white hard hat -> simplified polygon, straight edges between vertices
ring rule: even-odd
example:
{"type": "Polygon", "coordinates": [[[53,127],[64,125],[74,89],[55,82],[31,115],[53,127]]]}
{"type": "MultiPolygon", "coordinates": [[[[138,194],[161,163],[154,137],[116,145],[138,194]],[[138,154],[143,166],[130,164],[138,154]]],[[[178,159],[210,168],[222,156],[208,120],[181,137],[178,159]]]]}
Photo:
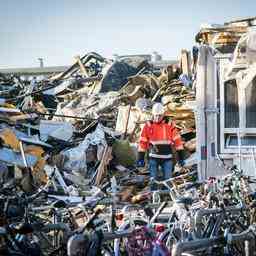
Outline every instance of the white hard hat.
{"type": "Polygon", "coordinates": [[[164,107],[161,103],[155,103],[153,106],[152,110],[152,114],[155,115],[164,115],[165,112],[164,107]]]}

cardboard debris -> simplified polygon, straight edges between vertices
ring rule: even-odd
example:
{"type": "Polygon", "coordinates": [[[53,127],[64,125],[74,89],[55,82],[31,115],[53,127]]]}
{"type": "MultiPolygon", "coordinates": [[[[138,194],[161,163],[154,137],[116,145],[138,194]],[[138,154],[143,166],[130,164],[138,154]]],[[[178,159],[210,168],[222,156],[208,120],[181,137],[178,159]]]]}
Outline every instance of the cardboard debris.
{"type": "Polygon", "coordinates": [[[17,151],[19,151],[19,141],[14,133],[11,129],[5,128],[5,129],[1,131],[0,136],[1,139],[4,144],[9,147],[17,151]]]}

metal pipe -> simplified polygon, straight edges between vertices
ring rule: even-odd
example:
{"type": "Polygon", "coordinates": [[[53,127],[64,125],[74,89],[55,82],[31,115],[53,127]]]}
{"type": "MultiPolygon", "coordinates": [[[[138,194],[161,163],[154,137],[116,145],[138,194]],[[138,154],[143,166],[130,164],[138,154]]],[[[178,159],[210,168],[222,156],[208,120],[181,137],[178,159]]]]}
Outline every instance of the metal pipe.
{"type": "MultiPolygon", "coordinates": [[[[94,52],[89,52],[91,53],[88,53],[81,58],[82,63],[85,64],[93,58],[101,62],[103,62],[106,60],[102,56],[94,52]]],[[[52,81],[60,80],[61,79],[65,79],[65,78],[67,75],[72,76],[77,70],[77,62],[76,62],[65,71],[56,78],[55,77],[52,81]]]]}
{"type": "Polygon", "coordinates": [[[203,178],[205,179],[207,178],[208,160],[208,139],[207,141],[208,133],[208,116],[206,111],[207,107],[207,95],[208,75],[207,69],[208,69],[207,65],[208,59],[208,48],[206,53],[205,51],[205,65],[206,71],[204,75],[204,103],[203,101],[204,114],[203,116],[205,124],[204,139],[203,147],[204,145],[205,147],[205,160],[204,158],[205,163],[204,176],[203,178]]]}
{"type": "Polygon", "coordinates": [[[222,237],[212,237],[214,238],[203,239],[193,240],[195,241],[180,242],[176,244],[173,246],[171,255],[174,256],[181,256],[183,252],[186,252],[201,249],[205,249],[214,245],[219,244],[221,245],[224,244],[224,238],[222,237]]]}
{"type": "Polygon", "coordinates": [[[52,231],[53,230],[61,230],[65,232],[65,233],[69,233],[71,231],[69,227],[69,226],[64,223],[59,223],[55,224],[48,224],[41,228],[37,228],[35,224],[35,230],[40,231],[47,233],[52,231]]]}
{"type": "Polygon", "coordinates": [[[19,141],[19,143],[21,154],[24,164],[25,167],[28,168],[28,166],[26,158],[23,147],[22,141],[19,141]]]}
{"type": "Polygon", "coordinates": [[[158,217],[163,210],[167,205],[167,202],[163,202],[158,209],[154,215],[150,220],[150,223],[153,223],[158,217]]]}
{"type": "Polygon", "coordinates": [[[132,235],[134,230],[125,230],[123,231],[119,231],[111,233],[109,232],[110,233],[105,233],[103,234],[104,236],[103,240],[106,241],[110,240],[119,239],[124,237],[128,237],[128,236],[132,235]]]}
{"type": "MultiPolygon", "coordinates": [[[[58,117],[65,118],[69,118],[82,120],[95,121],[100,121],[113,122],[117,122],[114,120],[108,119],[100,117],[98,119],[86,117],[75,116],[67,115],[55,114],[47,113],[43,113],[36,111],[29,111],[31,112],[26,112],[30,114],[35,114],[43,116],[58,117]]],[[[22,112],[26,113],[25,111],[22,112]]]]}
{"type": "Polygon", "coordinates": [[[253,256],[255,251],[255,236],[253,232],[250,227],[247,230],[242,232],[238,234],[233,234],[229,233],[227,236],[227,243],[230,244],[237,242],[240,242],[245,241],[245,256],[253,256]]]}

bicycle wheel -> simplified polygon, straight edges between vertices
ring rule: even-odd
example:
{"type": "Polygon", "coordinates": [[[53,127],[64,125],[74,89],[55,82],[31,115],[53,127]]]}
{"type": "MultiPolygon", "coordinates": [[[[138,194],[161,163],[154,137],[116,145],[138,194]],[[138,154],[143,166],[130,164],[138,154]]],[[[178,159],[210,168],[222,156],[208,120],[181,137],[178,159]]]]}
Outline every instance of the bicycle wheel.
{"type": "Polygon", "coordinates": [[[41,250],[43,251],[43,255],[48,255],[61,256],[65,254],[66,252],[66,244],[69,233],[69,229],[68,226],[63,223],[58,223],[60,224],[49,224],[43,227],[40,231],[36,232],[36,235],[39,237],[41,246],[41,250]]]}
{"type": "MultiPolygon", "coordinates": [[[[125,244],[127,241],[127,239],[123,238],[125,239],[115,239],[114,242],[114,255],[117,256],[126,255],[130,255],[127,252],[125,244]]],[[[148,224],[145,220],[139,219],[135,219],[133,220],[135,227],[139,227],[146,226],[148,224]]],[[[126,230],[130,228],[130,224],[129,222],[125,222],[118,230],[118,231],[122,231],[126,230]]]]}

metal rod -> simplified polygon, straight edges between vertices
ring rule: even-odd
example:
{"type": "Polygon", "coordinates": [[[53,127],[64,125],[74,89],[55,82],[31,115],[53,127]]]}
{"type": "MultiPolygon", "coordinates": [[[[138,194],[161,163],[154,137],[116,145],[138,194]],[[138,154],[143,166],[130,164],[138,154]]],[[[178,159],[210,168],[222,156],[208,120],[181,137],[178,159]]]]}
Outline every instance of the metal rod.
{"type": "Polygon", "coordinates": [[[19,141],[19,144],[22,157],[24,164],[25,167],[28,168],[28,166],[24,151],[22,141],[19,141]]]}
{"type": "MultiPolygon", "coordinates": [[[[55,85],[48,86],[44,88],[34,91],[30,93],[26,93],[22,95],[18,96],[14,98],[6,99],[6,101],[15,101],[17,100],[25,97],[34,95],[54,88],[60,85],[61,84],[53,84],[55,85]]],[[[79,79],[74,79],[74,83],[84,83],[90,82],[97,81],[101,80],[102,76],[101,74],[99,75],[94,77],[90,77],[79,79]]]]}
{"type": "Polygon", "coordinates": [[[106,119],[99,117],[98,119],[86,117],[73,116],[67,115],[54,114],[48,113],[43,113],[35,111],[30,112],[22,111],[25,113],[30,113],[30,114],[32,113],[44,116],[61,117],[65,118],[69,118],[78,119],[92,121],[99,121],[99,120],[111,122],[115,122],[115,120],[106,119]]]}

